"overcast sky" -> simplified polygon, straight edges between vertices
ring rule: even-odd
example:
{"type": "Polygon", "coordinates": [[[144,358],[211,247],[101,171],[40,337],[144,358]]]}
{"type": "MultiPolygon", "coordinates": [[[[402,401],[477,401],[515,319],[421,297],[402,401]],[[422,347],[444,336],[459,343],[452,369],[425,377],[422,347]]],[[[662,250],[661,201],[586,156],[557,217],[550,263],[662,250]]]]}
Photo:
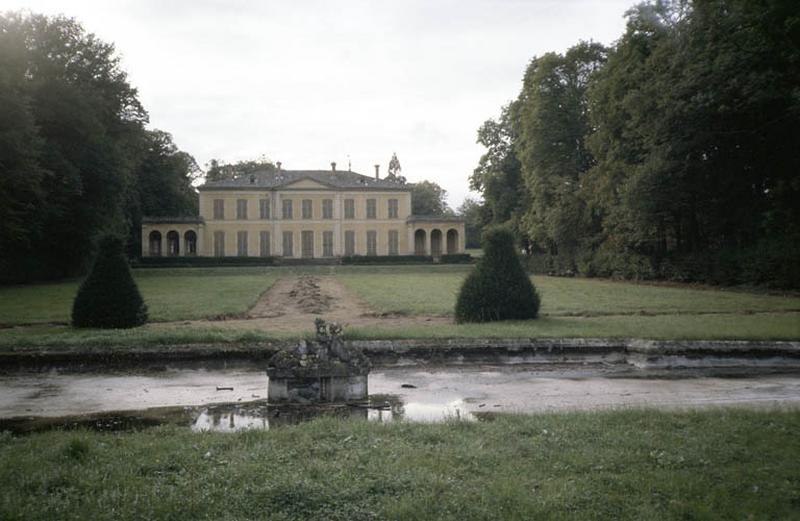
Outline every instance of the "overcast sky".
{"type": "Polygon", "coordinates": [[[563,51],[581,39],[610,44],[623,33],[625,12],[636,0],[502,0],[336,1],[108,0],[0,0],[0,11],[26,9],[39,13],[68,15],[81,21],[86,30],[115,45],[124,67],[150,115],[151,126],[170,132],[180,148],[192,154],[203,167],[212,157],[230,162],[263,156],[282,163],[285,169],[328,169],[332,160],[345,169],[349,158],[354,171],[372,176],[376,162],[384,175],[393,151],[397,153],[408,181],[429,179],[447,189],[451,206],[457,207],[468,194],[468,178],[484,149],[475,143],[477,128],[519,93],[524,69],[531,58],[549,51],[563,51]]]}

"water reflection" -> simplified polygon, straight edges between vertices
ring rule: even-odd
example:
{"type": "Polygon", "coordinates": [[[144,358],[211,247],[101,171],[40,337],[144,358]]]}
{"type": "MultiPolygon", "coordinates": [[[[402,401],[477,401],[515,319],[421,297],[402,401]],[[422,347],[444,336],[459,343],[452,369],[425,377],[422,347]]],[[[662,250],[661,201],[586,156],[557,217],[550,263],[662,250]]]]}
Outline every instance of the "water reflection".
{"type": "Polygon", "coordinates": [[[263,402],[254,402],[242,404],[221,404],[199,408],[191,427],[195,431],[234,432],[249,429],[260,429],[265,430],[283,425],[295,424],[322,416],[332,416],[340,418],[366,420],[386,423],[401,420],[420,422],[435,422],[451,420],[474,420],[475,416],[468,410],[464,401],[460,399],[442,403],[403,402],[393,395],[372,396],[369,403],[353,405],[285,406],[269,405],[263,402]]]}
{"type": "Polygon", "coordinates": [[[54,418],[50,417],[25,417],[0,419],[0,431],[7,430],[18,435],[55,429],[69,430],[79,428],[106,431],[138,430],[159,425],[174,425],[190,427],[193,431],[236,432],[249,429],[266,430],[284,425],[291,425],[323,416],[388,423],[403,420],[419,422],[434,422],[452,420],[476,420],[475,416],[468,409],[464,401],[460,399],[448,401],[404,402],[394,395],[372,395],[368,403],[352,404],[290,405],[271,405],[262,400],[250,402],[217,404],[194,407],[165,407],[134,411],[115,412],[54,418]]]}

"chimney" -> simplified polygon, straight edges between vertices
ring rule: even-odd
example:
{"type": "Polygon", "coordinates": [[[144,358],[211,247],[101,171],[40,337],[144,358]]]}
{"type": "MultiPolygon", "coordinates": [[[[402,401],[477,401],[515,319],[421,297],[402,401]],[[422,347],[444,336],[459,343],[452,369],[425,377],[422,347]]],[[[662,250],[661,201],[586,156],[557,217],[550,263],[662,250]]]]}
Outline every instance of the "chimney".
{"type": "Polygon", "coordinates": [[[375,164],[375,179],[378,180],[380,179],[379,174],[379,169],[380,165],[379,164],[375,164]]]}
{"type": "Polygon", "coordinates": [[[336,162],[331,162],[331,168],[333,172],[336,172],[336,162]]]}
{"type": "Polygon", "coordinates": [[[281,169],[282,164],[279,160],[277,163],[276,161],[277,170],[280,171],[281,169]]]}

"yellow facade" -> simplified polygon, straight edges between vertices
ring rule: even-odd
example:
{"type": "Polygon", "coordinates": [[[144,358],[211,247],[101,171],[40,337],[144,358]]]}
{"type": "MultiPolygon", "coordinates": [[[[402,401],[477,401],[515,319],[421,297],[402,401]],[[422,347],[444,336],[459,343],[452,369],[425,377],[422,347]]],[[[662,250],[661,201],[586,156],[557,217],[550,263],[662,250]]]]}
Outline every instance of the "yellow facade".
{"type": "Polygon", "coordinates": [[[299,179],[283,186],[265,188],[250,186],[201,187],[199,198],[199,218],[176,218],[145,218],[142,227],[142,256],[149,256],[272,256],[298,258],[325,258],[349,255],[410,255],[415,253],[415,232],[418,238],[416,253],[421,254],[419,232],[424,229],[427,239],[424,254],[464,253],[464,222],[456,219],[416,222],[411,213],[411,189],[406,184],[389,190],[380,187],[351,189],[327,185],[314,179],[299,179]],[[186,232],[194,232],[197,238],[194,250],[187,239],[186,232]],[[450,241],[444,240],[436,250],[435,230],[450,241]],[[286,213],[285,205],[291,205],[291,214],[286,213]],[[348,206],[352,206],[352,216],[347,213],[348,206]],[[181,240],[175,245],[176,234],[181,240]]]}

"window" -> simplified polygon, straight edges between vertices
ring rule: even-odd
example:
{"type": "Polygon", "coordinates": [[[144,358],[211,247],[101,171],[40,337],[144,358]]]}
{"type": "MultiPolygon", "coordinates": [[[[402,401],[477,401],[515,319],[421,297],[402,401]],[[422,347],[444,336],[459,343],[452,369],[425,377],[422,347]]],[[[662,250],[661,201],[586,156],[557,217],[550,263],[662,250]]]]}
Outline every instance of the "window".
{"type": "Polygon", "coordinates": [[[269,257],[271,253],[270,240],[270,231],[261,231],[259,235],[260,235],[260,257],[269,257]]]}
{"type": "Polygon", "coordinates": [[[333,257],[333,231],[324,231],[323,234],[323,254],[322,252],[323,257],[333,257]]]}
{"type": "Polygon", "coordinates": [[[225,257],[225,235],[223,231],[214,231],[214,255],[218,257],[225,257]]]}
{"type": "Polygon", "coordinates": [[[248,254],[248,235],[247,231],[238,231],[237,234],[237,255],[241,257],[246,257],[248,254]]]}
{"type": "Polygon", "coordinates": [[[325,199],[322,203],[322,219],[333,219],[333,201],[329,199],[325,199]]]}
{"type": "Polygon", "coordinates": [[[355,255],[355,231],[346,231],[344,236],[345,242],[345,253],[344,251],[345,256],[351,256],[355,255]]]}
{"type": "Polygon", "coordinates": [[[282,219],[293,219],[293,213],[292,200],[282,200],[282,219]]]}
{"type": "Polygon", "coordinates": [[[389,199],[388,204],[388,218],[393,219],[398,218],[398,199],[389,199]]]}
{"type": "Polygon", "coordinates": [[[376,219],[376,199],[367,199],[366,204],[366,217],[369,219],[376,219]]]}
{"type": "Polygon", "coordinates": [[[367,231],[367,256],[377,256],[377,231],[367,231]]]}
{"type": "Polygon", "coordinates": [[[302,231],[301,234],[301,253],[303,258],[313,258],[314,254],[314,231],[302,231]]]}
{"type": "Polygon", "coordinates": [[[399,251],[399,245],[398,247],[399,239],[399,235],[397,230],[390,230],[388,233],[388,255],[398,255],[399,251]]]}
{"type": "Polygon", "coordinates": [[[302,202],[302,219],[313,219],[312,210],[312,200],[304,199],[302,202]]]}
{"type": "Polygon", "coordinates": [[[237,220],[247,220],[247,199],[237,199],[237,220]]]}
{"type": "Polygon", "coordinates": [[[355,219],[355,207],[353,199],[345,199],[344,204],[344,214],[345,219],[355,219]]]}
{"type": "Polygon", "coordinates": [[[260,219],[270,219],[270,199],[260,199],[260,219]]]}
{"type": "Polygon", "coordinates": [[[214,219],[218,219],[220,220],[224,219],[224,199],[214,199],[213,204],[213,211],[214,219]]]}
{"type": "Polygon", "coordinates": [[[289,231],[283,231],[283,244],[282,242],[283,249],[283,257],[293,257],[293,233],[289,231]]]}

